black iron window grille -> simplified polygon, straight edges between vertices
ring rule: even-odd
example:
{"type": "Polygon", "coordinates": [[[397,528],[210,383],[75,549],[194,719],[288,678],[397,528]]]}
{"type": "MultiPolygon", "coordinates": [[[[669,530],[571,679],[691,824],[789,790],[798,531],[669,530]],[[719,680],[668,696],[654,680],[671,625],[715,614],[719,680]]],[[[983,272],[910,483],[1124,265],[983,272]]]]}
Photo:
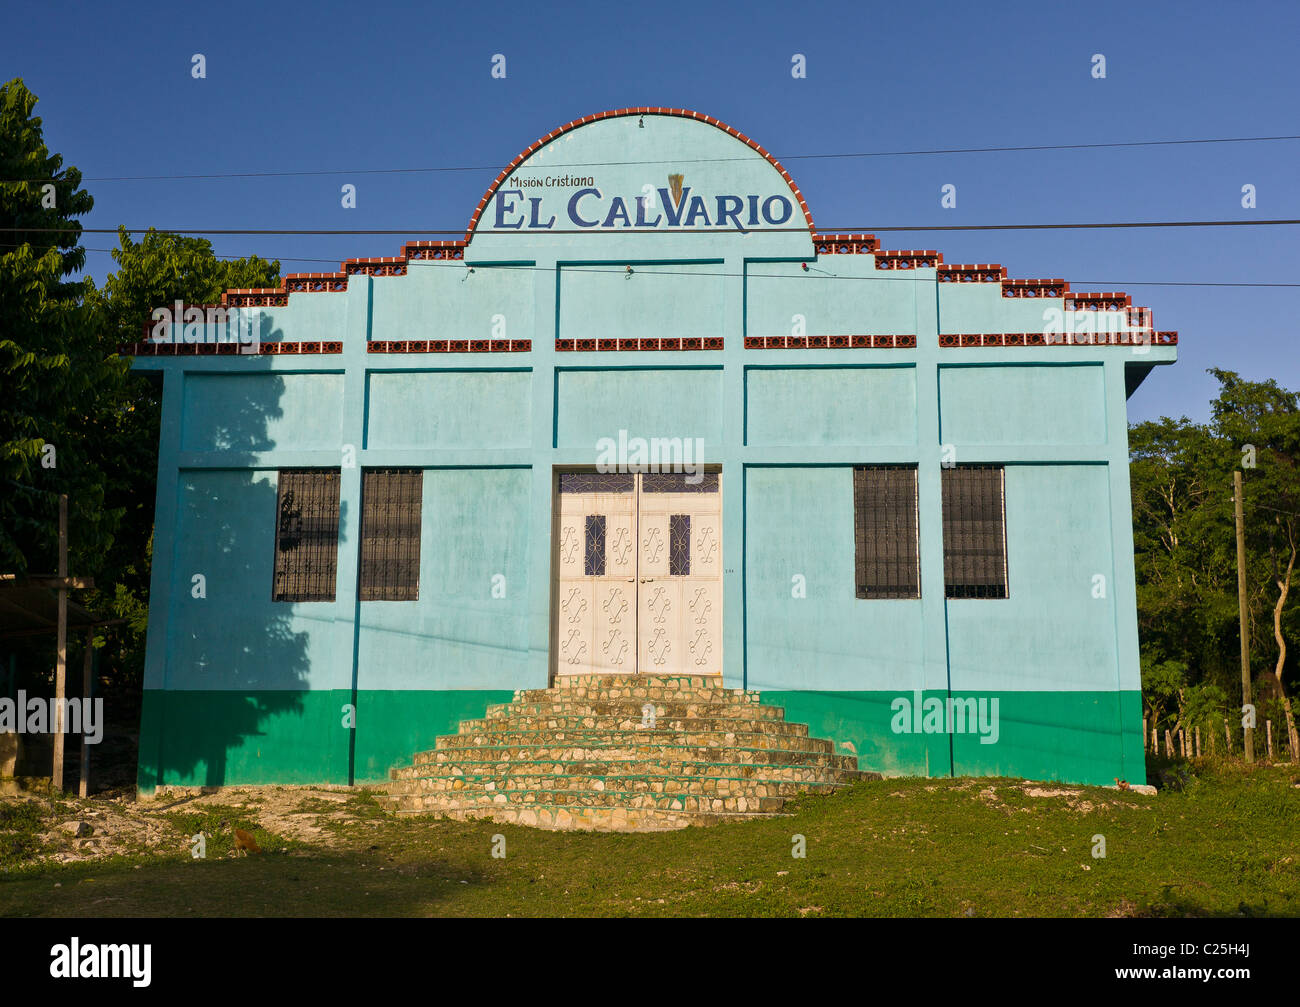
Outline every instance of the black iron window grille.
{"type": "Polygon", "coordinates": [[[670,515],[669,534],[670,539],[669,554],[670,575],[686,576],[690,574],[690,515],[676,514],[670,515]]]}
{"type": "Polygon", "coordinates": [[[585,519],[585,550],[584,573],[589,576],[601,576],[605,575],[606,535],[606,515],[587,515],[585,519]]]}
{"type": "Polygon", "coordinates": [[[942,493],[945,593],[947,598],[1008,598],[1005,522],[1004,467],[997,465],[960,465],[942,470],[942,493]]]}
{"type": "Polygon", "coordinates": [[[419,582],[423,471],[418,469],[367,469],[362,471],[362,510],[359,576],[360,601],[405,601],[419,599],[419,582]]]}
{"type": "Polygon", "coordinates": [[[562,494],[595,492],[606,493],[632,493],[635,488],[635,475],[631,473],[576,472],[559,474],[559,490],[562,494]]]}
{"type": "Polygon", "coordinates": [[[917,476],[915,466],[855,466],[854,479],[856,597],[864,599],[912,599],[920,597],[917,495],[917,476]]]}
{"type": "Polygon", "coordinates": [[[335,600],[341,470],[311,469],[291,469],[278,472],[277,522],[273,574],[273,601],[302,602],[335,600]]]}
{"type": "Polygon", "coordinates": [[[688,492],[715,493],[719,491],[720,473],[716,471],[690,473],[680,472],[648,472],[642,475],[642,491],[648,493],[684,493],[688,492]]]}

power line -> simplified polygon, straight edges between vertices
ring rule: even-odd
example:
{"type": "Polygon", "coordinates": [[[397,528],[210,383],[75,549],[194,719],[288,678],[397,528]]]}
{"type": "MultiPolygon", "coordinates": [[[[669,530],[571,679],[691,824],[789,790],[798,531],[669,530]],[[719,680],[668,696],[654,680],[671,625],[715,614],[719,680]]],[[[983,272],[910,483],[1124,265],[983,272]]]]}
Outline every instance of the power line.
{"type": "MultiPolygon", "coordinates": [[[[1186,145],[1209,145],[1300,140],[1300,135],[1273,136],[1210,138],[1006,146],[774,155],[778,161],[846,159],[962,154],[1129,148],[1186,145]]],[[[475,166],[433,166],[402,168],[331,169],[231,172],[137,176],[99,176],[83,177],[82,182],[179,181],[243,178],[298,177],[333,175],[403,174],[458,172],[499,172],[500,164],[475,166]]],[[[572,168],[626,166],[670,163],[666,161],[629,160],[631,161],[573,162],[550,164],[547,168],[572,168]]],[[[672,159],[671,164],[713,163],[749,160],[752,154],[738,157],[672,159]]],[[[42,179],[3,179],[0,184],[53,181],[42,179]]]]}
{"type": "MultiPolygon", "coordinates": [[[[907,232],[1090,229],[1129,229],[1183,227],[1293,226],[1300,223],[1300,219],[1155,221],[1031,224],[939,225],[876,226],[870,225],[846,225],[820,227],[816,235],[822,238],[840,234],[907,232]]],[[[306,236],[339,235],[464,235],[464,229],[236,229],[130,228],[58,228],[2,227],[0,233],[115,234],[124,231],[130,234],[145,233],[150,230],[166,234],[199,235],[289,235],[306,236]]],[[[476,235],[505,235],[542,234],[546,235],[593,234],[624,235],[632,234],[769,233],[796,233],[808,231],[806,227],[782,228],[694,228],[689,231],[633,228],[606,229],[602,228],[534,231],[475,230],[476,235]]]]}
{"type": "MultiPolygon", "coordinates": [[[[1144,286],[1181,287],[1274,288],[1300,288],[1300,282],[1237,282],[1215,281],[1118,281],[1070,280],[1074,285],[1115,288],[1144,286]]],[[[340,264],[343,258],[318,258],[285,256],[268,253],[251,253],[244,255],[212,253],[216,259],[243,259],[255,256],[270,261],[340,264]]],[[[854,277],[828,276],[823,278],[837,280],[875,280],[933,282],[930,278],[897,275],[891,271],[891,275],[854,277]]],[[[656,269],[646,275],[681,275],[738,278],[747,274],[705,271],[669,271],[656,269]]],[[[627,275],[624,268],[565,266],[571,270],[585,272],[605,272],[627,275]]],[[[519,265],[493,266],[483,268],[499,269],[524,269],[551,272],[548,267],[519,265]]],[[[112,253],[121,249],[97,248],[86,247],[87,252],[112,253]]],[[[14,244],[2,244],[0,247],[22,247],[14,244]]],[[[781,279],[790,277],[772,276],[767,278],[781,279]]]]}

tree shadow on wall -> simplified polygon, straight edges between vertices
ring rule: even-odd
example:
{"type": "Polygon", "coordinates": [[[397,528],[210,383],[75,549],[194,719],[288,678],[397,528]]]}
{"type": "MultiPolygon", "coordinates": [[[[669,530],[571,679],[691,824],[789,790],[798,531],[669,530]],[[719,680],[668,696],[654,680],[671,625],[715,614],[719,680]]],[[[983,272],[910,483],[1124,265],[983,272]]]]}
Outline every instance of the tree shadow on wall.
{"type": "Polygon", "coordinates": [[[155,542],[155,553],[171,550],[172,572],[162,600],[167,606],[166,639],[160,651],[165,667],[161,692],[154,674],[141,730],[139,786],[347,782],[347,739],[339,708],[324,687],[345,687],[351,673],[332,676],[312,660],[340,661],[352,652],[347,620],[336,619],[337,600],[336,595],[338,549],[343,547],[346,516],[339,504],[340,479],[337,466],[324,484],[262,468],[261,454],[276,449],[270,423],[283,418],[286,376],[272,371],[266,358],[251,358],[235,379],[230,373],[190,374],[185,380],[208,386],[187,397],[181,450],[219,452],[222,468],[183,469],[179,474],[173,542],[155,542]],[[276,578],[277,539],[283,554],[280,569],[294,568],[295,576],[276,578]],[[276,585],[293,600],[274,600],[276,585]],[[276,486],[287,487],[282,500],[276,486]]]}

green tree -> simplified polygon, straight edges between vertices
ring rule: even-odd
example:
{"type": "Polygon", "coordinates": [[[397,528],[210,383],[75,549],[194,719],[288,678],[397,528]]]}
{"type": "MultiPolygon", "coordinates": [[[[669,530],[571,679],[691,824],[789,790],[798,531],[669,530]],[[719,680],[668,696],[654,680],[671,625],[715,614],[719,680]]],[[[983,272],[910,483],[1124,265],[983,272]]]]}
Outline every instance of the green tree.
{"type": "MultiPolygon", "coordinates": [[[[216,303],[228,287],[278,286],[280,264],[256,258],[220,260],[207,240],[149,232],[137,243],[123,230],[113,257],[117,268],[99,289],[88,279],[74,278],[86,263],[78,218],[91,210],[94,201],[81,187],[81,173],[45,148],[41,119],[32,115],[38,100],[18,79],[0,87],[0,180],[0,200],[0,274],[0,572],[48,572],[57,558],[57,497],[69,494],[71,572],[95,578],[96,589],[85,597],[91,608],[125,620],[104,632],[101,668],[110,686],[137,687],[142,673],[155,497],[161,384],[129,371],[129,360],[116,355],[120,344],[138,341],[152,309],[180,300],[188,304],[216,303]]],[[[49,659],[43,648],[27,653],[34,665],[49,659]]]]}
{"type": "Polygon", "coordinates": [[[70,561],[73,572],[88,574],[87,563],[110,546],[119,514],[105,505],[103,457],[96,445],[100,416],[116,402],[126,367],[102,341],[84,301],[85,283],[71,277],[84,266],[85,251],[80,246],[81,226],[75,219],[92,209],[93,198],[81,188],[81,173],[45,147],[41,119],[33,115],[37,99],[18,78],[0,86],[0,281],[0,485],[0,569],[7,572],[52,571],[57,559],[57,499],[60,492],[69,494],[70,561]]]}
{"type": "Polygon", "coordinates": [[[1196,424],[1183,417],[1135,424],[1130,430],[1135,560],[1145,699],[1154,717],[1193,723],[1220,709],[1227,713],[1228,697],[1240,696],[1239,633],[1234,512],[1232,502],[1233,470],[1245,461],[1255,466],[1246,468],[1247,608],[1253,670],[1262,671],[1264,706],[1276,708],[1293,746],[1297,741],[1287,682],[1295,680],[1295,648],[1287,646],[1300,632],[1300,606],[1294,604],[1300,512],[1300,481],[1296,480],[1300,451],[1300,417],[1296,395],[1272,382],[1250,382],[1229,371],[1211,370],[1220,383],[1209,424],[1196,424]]]}
{"type": "Polygon", "coordinates": [[[1295,638],[1294,605],[1288,610],[1300,549],[1300,397],[1271,380],[1253,383],[1228,370],[1210,369],[1221,385],[1220,395],[1212,403],[1213,423],[1220,436],[1234,447],[1244,468],[1245,489],[1243,499],[1248,547],[1253,556],[1253,580],[1268,592],[1271,609],[1269,613],[1274,646],[1271,691],[1280,705],[1292,751],[1300,751],[1295,718],[1285,680],[1289,638],[1295,638]]]}
{"type": "Polygon", "coordinates": [[[1231,457],[1209,428],[1184,419],[1164,419],[1135,425],[1130,432],[1131,478],[1139,619],[1144,665],[1152,667],[1171,662],[1186,669],[1191,683],[1209,680],[1227,686],[1233,671],[1226,657],[1238,638],[1234,541],[1222,531],[1231,528],[1232,504],[1223,488],[1225,477],[1231,486],[1231,457]]]}

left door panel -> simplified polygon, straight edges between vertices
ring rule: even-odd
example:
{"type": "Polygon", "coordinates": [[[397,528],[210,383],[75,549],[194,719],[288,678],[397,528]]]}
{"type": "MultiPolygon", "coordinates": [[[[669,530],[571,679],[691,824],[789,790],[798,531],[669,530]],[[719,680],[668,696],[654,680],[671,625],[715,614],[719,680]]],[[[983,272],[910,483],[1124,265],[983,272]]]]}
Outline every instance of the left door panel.
{"type": "Polygon", "coordinates": [[[628,473],[564,473],[559,476],[558,585],[556,620],[557,676],[636,672],[636,510],[635,475],[628,473]]]}

